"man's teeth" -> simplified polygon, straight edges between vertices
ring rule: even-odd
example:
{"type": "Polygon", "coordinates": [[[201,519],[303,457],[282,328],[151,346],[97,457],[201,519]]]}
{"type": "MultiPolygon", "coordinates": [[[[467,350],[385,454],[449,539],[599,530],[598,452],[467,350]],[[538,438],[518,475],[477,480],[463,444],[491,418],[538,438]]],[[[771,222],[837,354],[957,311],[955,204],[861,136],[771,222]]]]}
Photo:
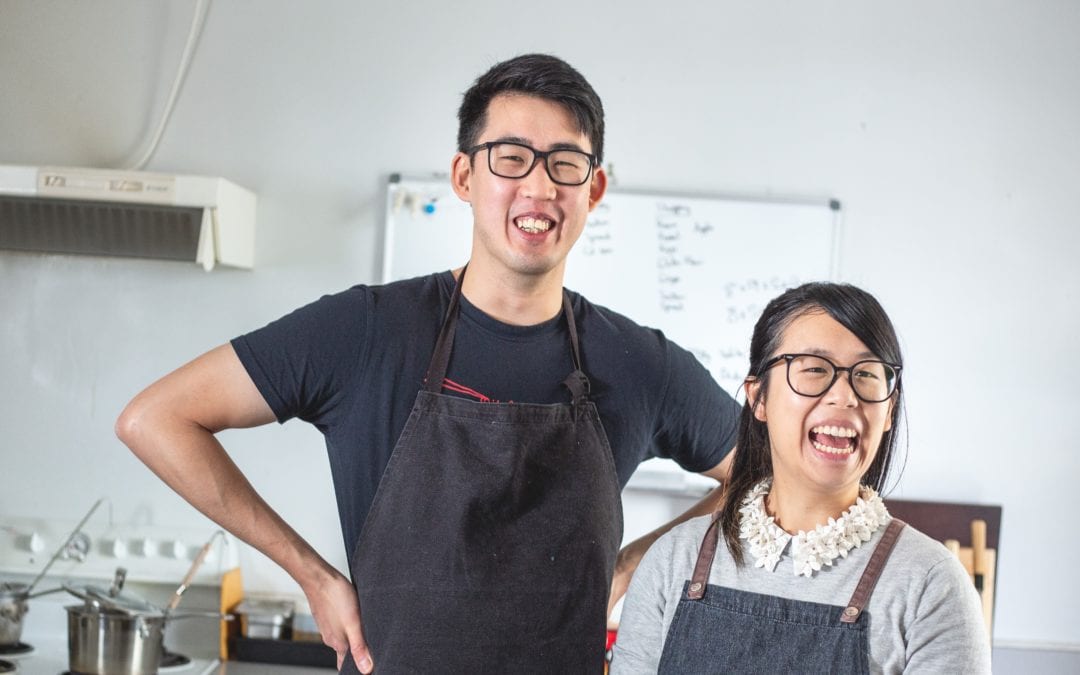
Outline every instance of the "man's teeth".
{"type": "MultiPolygon", "coordinates": [[[[844,438],[853,439],[857,436],[857,432],[852,429],[834,426],[817,426],[810,431],[817,435],[827,435],[839,438],[844,438]]],[[[855,449],[856,443],[853,441],[847,444],[843,447],[836,447],[820,443],[816,440],[812,440],[813,446],[818,450],[826,453],[840,455],[851,454],[855,449]]]]}
{"type": "Polygon", "coordinates": [[[551,228],[552,222],[547,220],[524,217],[515,221],[516,226],[520,229],[528,233],[540,233],[545,232],[551,228]]]}

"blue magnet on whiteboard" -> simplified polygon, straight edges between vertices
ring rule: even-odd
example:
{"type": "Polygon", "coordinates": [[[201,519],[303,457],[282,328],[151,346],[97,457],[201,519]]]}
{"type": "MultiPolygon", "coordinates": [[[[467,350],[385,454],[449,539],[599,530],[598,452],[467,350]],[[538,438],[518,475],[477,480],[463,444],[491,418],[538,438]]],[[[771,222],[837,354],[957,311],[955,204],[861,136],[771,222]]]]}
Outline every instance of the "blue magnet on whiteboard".
{"type": "Polygon", "coordinates": [[[434,201],[433,201],[424,205],[423,209],[426,214],[431,214],[435,212],[436,208],[434,201]]]}

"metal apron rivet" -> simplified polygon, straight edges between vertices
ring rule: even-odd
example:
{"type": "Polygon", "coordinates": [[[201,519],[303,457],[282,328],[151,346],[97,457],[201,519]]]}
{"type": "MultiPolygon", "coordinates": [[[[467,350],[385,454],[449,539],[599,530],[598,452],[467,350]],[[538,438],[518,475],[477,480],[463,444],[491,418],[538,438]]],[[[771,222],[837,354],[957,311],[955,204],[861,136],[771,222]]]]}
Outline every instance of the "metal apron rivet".
{"type": "Polygon", "coordinates": [[[849,617],[853,617],[859,614],[859,609],[852,606],[850,606],[844,609],[844,614],[849,617]]]}
{"type": "Polygon", "coordinates": [[[693,592],[697,592],[701,589],[702,585],[701,583],[695,582],[690,585],[689,590],[693,592]]]}

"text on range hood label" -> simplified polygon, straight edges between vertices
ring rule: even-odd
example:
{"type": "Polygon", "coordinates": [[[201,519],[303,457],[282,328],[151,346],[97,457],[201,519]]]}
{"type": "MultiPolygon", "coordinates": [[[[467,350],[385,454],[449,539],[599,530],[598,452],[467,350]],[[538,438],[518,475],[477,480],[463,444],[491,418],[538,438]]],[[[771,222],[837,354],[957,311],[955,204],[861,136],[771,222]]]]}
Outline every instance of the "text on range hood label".
{"type": "Polygon", "coordinates": [[[68,199],[78,199],[153,203],[160,204],[171,204],[175,202],[175,178],[171,176],[117,171],[100,171],[63,168],[42,168],[38,174],[38,195],[68,199]]]}

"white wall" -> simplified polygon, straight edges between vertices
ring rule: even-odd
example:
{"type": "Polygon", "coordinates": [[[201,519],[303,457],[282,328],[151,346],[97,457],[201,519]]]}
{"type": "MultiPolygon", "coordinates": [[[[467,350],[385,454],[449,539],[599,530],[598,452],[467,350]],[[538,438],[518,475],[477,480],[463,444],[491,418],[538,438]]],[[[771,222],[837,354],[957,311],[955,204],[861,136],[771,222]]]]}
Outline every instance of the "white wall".
{"type": "MultiPolygon", "coordinates": [[[[389,172],[445,171],[454,148],[456,105],[473,78],[496,61],[528,50],[557,52],[586,74],[603,97],[608,115],[608,156],[620,185],[661,190],[831,195],[844,201],[841,276],[878,294],[902,333],[911,434],[909,462],[898,493],[906,497],[1004,504],[996,637],[999,644],[1033,642],[1077,645],[1080,546],[1064,527],[1080,505],[1075,486],[1080,460],[1069,422],[1080,403],[1075,345],[1080,334],[1080,222],[1080,40],[1080,4],[1063,0],[961,1],[669,2],[312,2],[218,0],[214,3],[182,97],[151,169],[225,176],[259,193],[257,270],[204,273],[194,265],[0,253],[0,476],[0,514],[74,518],[102,493],[111,494],[118,515],[186,525],[205,522],[137,463],[112,435],[112,422],[124,403],[145,384],[182,362],[319,295],[377,278],[383,180],[389,172]]],[[[117,166],[136,155],[164,102],[188,28],[193,2],[6,0],[0,3],[0,163],[117,166]]],[[[332,560],[345,565],[324,451],[318,432],[297,423],[223,435],[225,443],[264,495],[332,560]]],[[[249,587],[291,588],[284,576],[249,551],[244,570],[249,587]]]]}

